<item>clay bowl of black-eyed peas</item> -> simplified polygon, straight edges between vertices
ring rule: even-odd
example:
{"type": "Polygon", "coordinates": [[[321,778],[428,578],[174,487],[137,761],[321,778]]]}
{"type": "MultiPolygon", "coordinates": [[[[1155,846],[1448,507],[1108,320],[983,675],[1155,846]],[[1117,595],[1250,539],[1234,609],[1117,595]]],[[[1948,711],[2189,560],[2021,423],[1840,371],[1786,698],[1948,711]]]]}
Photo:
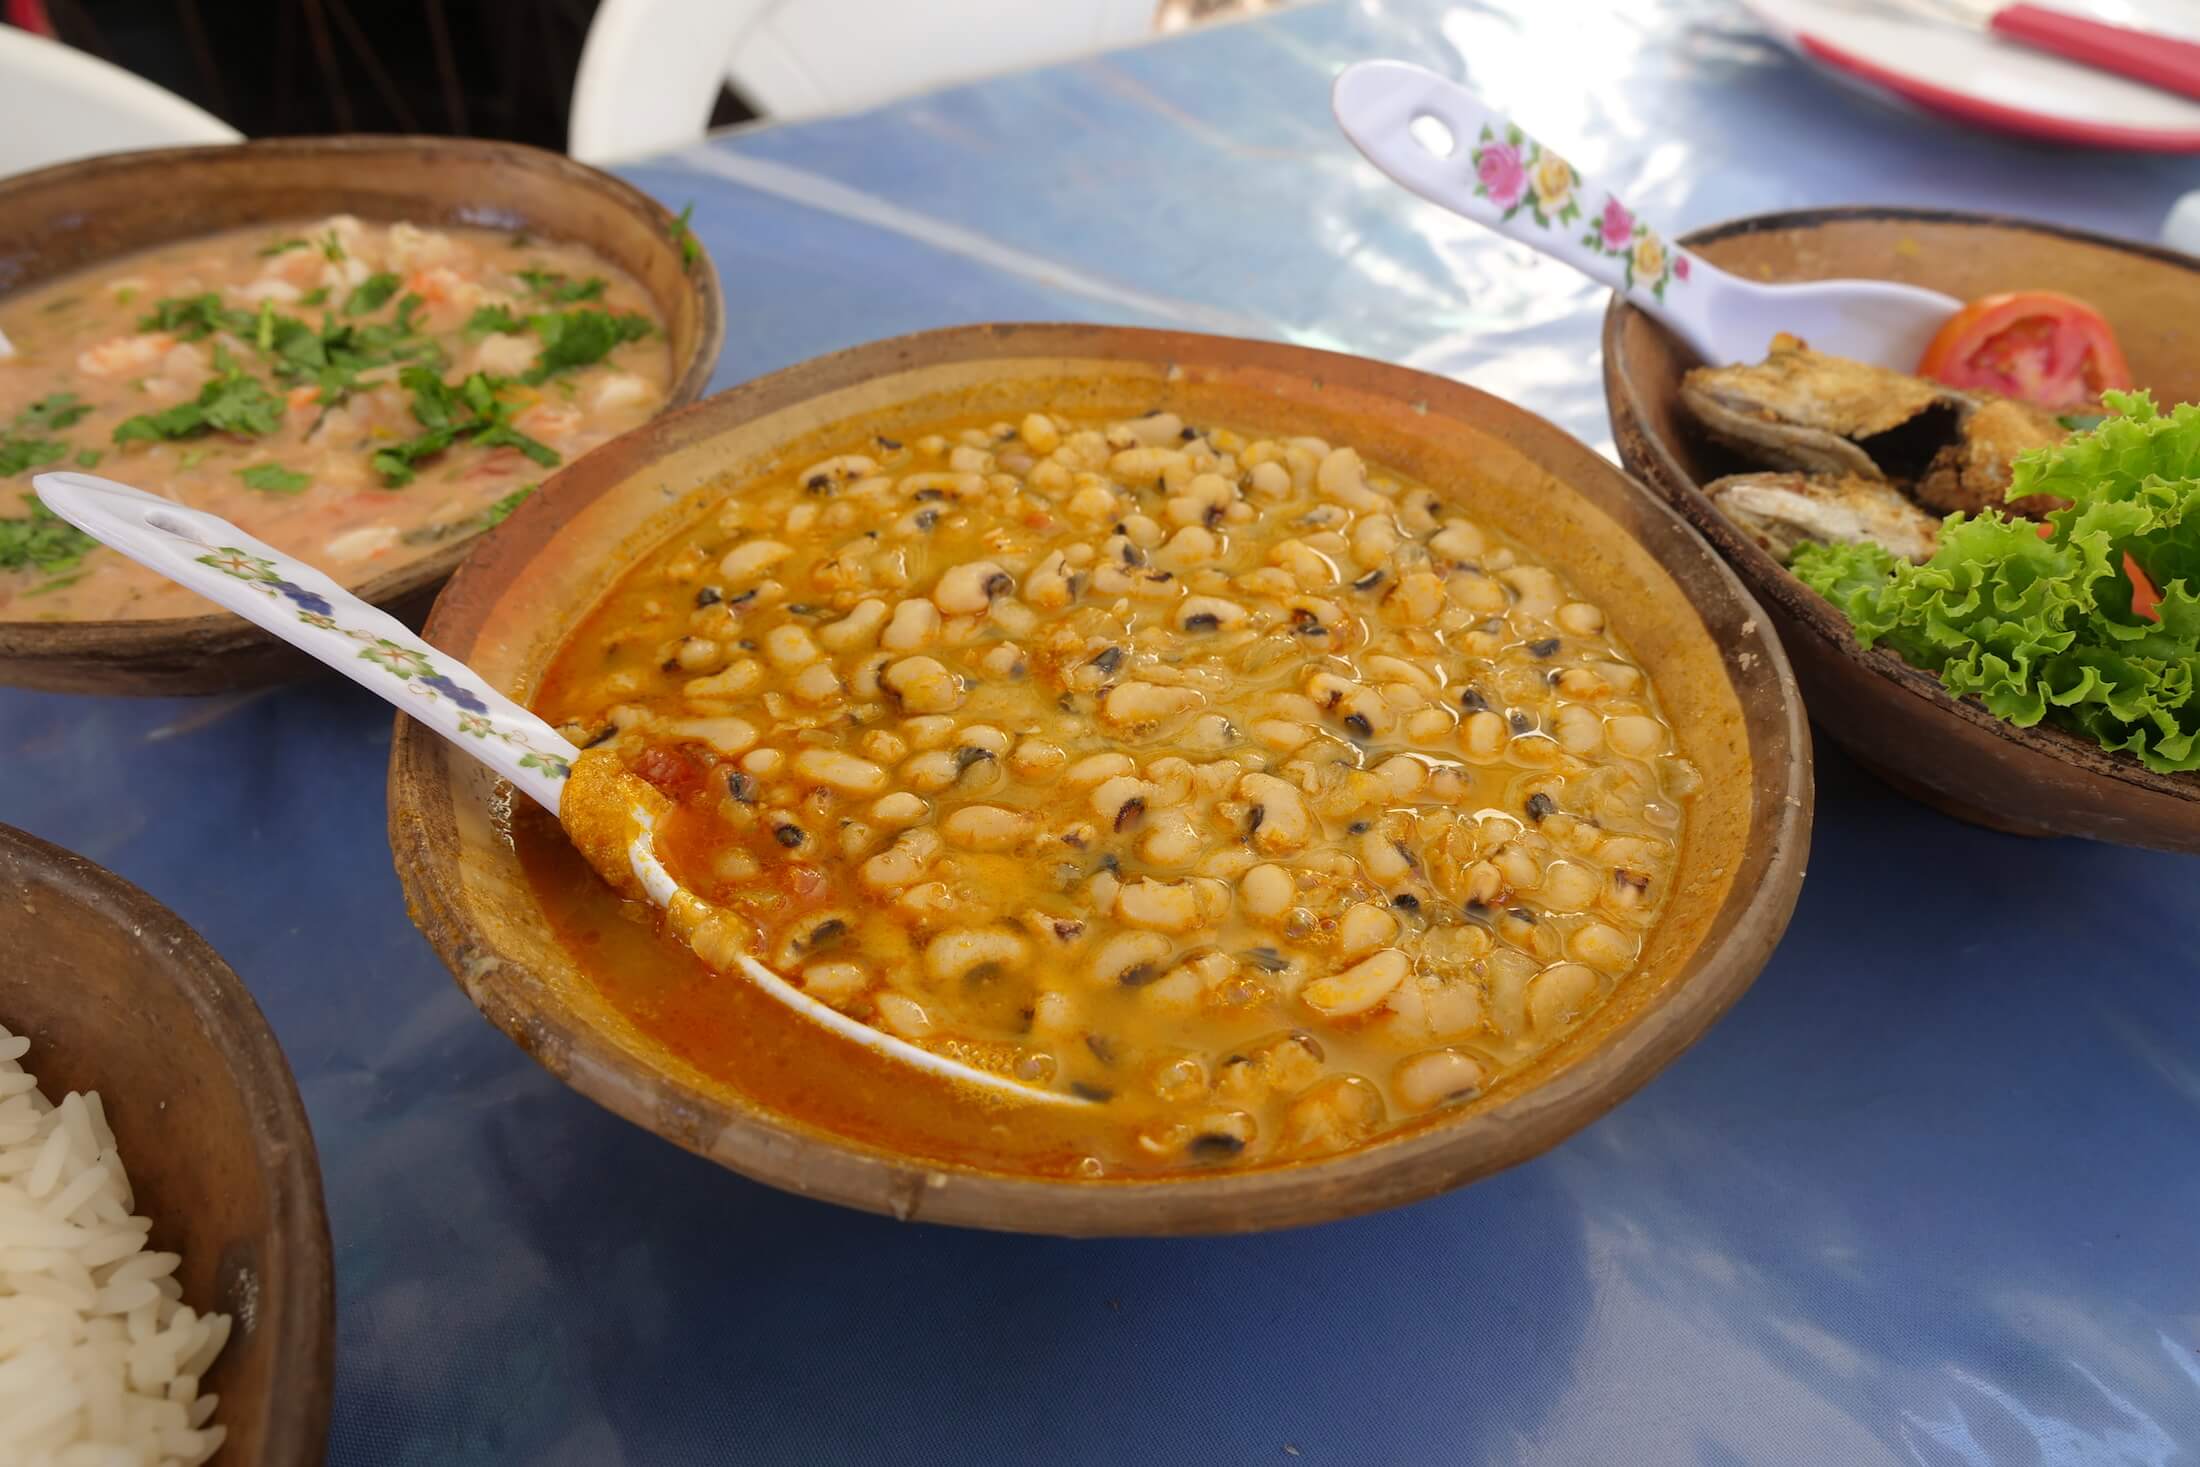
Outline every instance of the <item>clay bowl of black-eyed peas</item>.
{"type": "Polygon", "coordinates": [[[966,327],[873,344],[773,374],[621,437],[555,475],[451,581],[427,636],[536,709],[581,750],[573,775],[649,785],[654,850],[711,914],[709,933],[599,879],[559,825],[402,720],[390,771],[392,847],[413,915],[480,1009],[556,1075],[646,1129],[772,1185],[905,1218],[1057,1234],[1181,1234],[1301,1225],[1416,1200],[1534,1156],[1618,1104],[1709,1028],[1755,977],[1790,918],[1808,849],[1812,767],[1790,668],[1751,595],[1669,508],[1556,427],[1489,395],[1411,370],[1296,347],[1118,327],[966,327]]]}

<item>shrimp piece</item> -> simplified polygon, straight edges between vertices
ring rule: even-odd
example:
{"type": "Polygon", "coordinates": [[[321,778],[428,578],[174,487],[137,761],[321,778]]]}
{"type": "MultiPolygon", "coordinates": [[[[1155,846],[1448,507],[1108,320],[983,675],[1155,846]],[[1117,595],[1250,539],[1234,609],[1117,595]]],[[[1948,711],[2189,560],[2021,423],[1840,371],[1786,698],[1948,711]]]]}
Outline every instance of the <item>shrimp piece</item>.
{"type": "Polygon", "coordinates": [[[297,285],[286,279],[264,276],[259,279],[232,290],[232,295],[242,303],[255,305],[264,299],[286,305],[296,302],[303,293],[297,285]]]}
{"type": "Polygon", "coordinates": [[[535,438],[549,440],[567,438],[580,428],[583,414],[577,409],[539,401],[518,416],[516,426],[522,431],[535,438]]]}
{"type": "Polygon", "coordinates": [[[414,272],[406,279],[404,288],[432,305],[451,304],[463,309],[472,309],[481,299],[485,291],[480,284],[444,265],[414,272]]]}
{"type": "Polygon", "coordinates": [[[174,334],[163,332],[123,335],[98,343],[78,355],[77,369],[86,375],[99,378],[114,378],[148,370],[177,344],[174,334]]]}
{"type": "Polygon", "coordinates": [[[404,221],[392,225],[387,236],[387,255],[390,268],[402,272],[417,272],[462,261],[462,252],[458,244],[451,236],[435,231],[423,230],[404,221]]]}
{"type": "Polygon", "coordinates": [[[530,367],[538,355],[539,345],[533,337],[507,333],[491,333],[478,344],[473,359],[473,369],[501,376],[515,376],[530,367]]]}
{"type": "Polygon", "coordinates": [[[649,383],[640,376],[629,373],[613,373],[603,378],[595,387],[591,395],[592,405],[597,411],[611,411],[643,405],[654,392],[649,383]]]}

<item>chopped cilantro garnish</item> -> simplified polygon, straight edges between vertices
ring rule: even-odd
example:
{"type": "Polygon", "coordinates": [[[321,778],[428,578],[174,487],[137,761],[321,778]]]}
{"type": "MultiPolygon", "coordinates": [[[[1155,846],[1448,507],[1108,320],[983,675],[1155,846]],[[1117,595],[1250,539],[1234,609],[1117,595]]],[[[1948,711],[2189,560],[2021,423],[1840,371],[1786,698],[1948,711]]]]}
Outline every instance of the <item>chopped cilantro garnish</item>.
{"type": "Polygon", "coordinates": [[[139,318],[138,329],[142,332],[171,331],[184,341],[196,341],[221,330],[243,338],[253,332],[257,319],[256,313],[224,307],[220,295],[211,292],[193,297],[172,297],[159,301],[152,314],[139,318]]]}
{"type": "Polygon", "coordinates": [[[311,482],[309,475],[287,469],[279,464],[270,462],[251,466],[239,471],[239,477],[247,487],[264,492],[291,495],[301,493],[311,482]]]}
{"type": "Polygon", "coordinates": [[[401,278],[394,273],[380,272],[369,276],[349,293],[342,308],[343,314],[353,316],[369,314],[385,305],[398,291],[402,283],[401,278]]]}
{"type": "Polygon", "coordinates": [[[0,436],[0,477],[19,475],[32,469],[56,462],[66,455],[69,446],[61,440],[11,436],[0,436]]]}
{"type": "Polygon", "coordinates": [[[340,262],[347,258],[345,250],[335,230],[331,228],[320,241],[320,247],[325,258],[331,262],[340,262]]]}
{"type": "Polygon", "coordinates": [[[317,306],[326,302],[329,294],[329,289],[326,285],[317,287],[301,296],[298,303],[303,306],[317,306]]]}
{"type": "Polygon", "coordinates": [[[401,535],[402,542],[409,545],[430,544],[484,532],[500,524],[523,502],[540,488],[538,484],[526,484],[502,497],[477,514],[453,521],[415,527],[401,535]]]}
{"type": "Polygon", "coordinates": [[[470,316],[465,329],[470,334],[483,335],[491,333],[516,333],[524,329],[524,323],[512,313],[508,307],[500,304],[480,307],[470,316]]]}
{"type": "Polygon", "coordinates": [[[598,309],[531,315],[526,322],[544,344],[539,358],[521,380],[532,385],[541,383],[559,371],[590,365],[604,359],[616,346],[647,336],[654,329],[646,317],[635,313],[612,314],[598,309]]]}
{"type": "Polygon", "coordinates": [[[94,449],[85,449],[77,453],[74,460],[77,466],[87,469],[95,468],[100,462],[104,456],[101,451],[94,449]]]}
{"type": "Polygon", "coordinates": [[[668,236],[680,247],[683,269],[690,271],[702,252],[701,247],[692,230],[691,221],[695,205],[690,201],[668,227],[668,236]]]}
{"type": "Polygon", "coordinates": [[[61,576],[75,569],[87,552],[97,547],[98,542],[58,517],[32,494],[22,496],[30,511],[24,517],[0,518],[0,570],[30,569],[61,576]]]}
{"type": "Polygon", "coordinates": [[[517,272],[517,277],[524,282],[535,297],[559,304],[569,304],[600,299],[608,284],[602,277],[591,276],[575,283],[562,273],[529,269],[517,272]]]}
{"type": "Polygon", "coordinates": [[[221,374],[205,384],[196,399],[150,414],[142,414],[129,419],[114,429],[113,442],[174,440],[192,438],[216,431],[258,436],[274,431],[280,422],[283,404],[262,382],[239,369],[226,353],[217,352],[216,364],[221,374]]]}
{"type": "Polygon", "coordinates": [[[273,242],[257,251],[259,257],[266,258],[309,247],[311,242],[301,237],[294,237],[273,242]]]}
{"type": "Polygon", "coordinates": [[[540,488],[538,484],[528,484],[520,487],[491,504],[480,516],[484,529],[502,523],[523,502],[540,488]]]}
{"type": "Polygon", "coordinates": [[[68,429],[92,411],[91,405],[83,402],[72,392],[57,392],[34,402],[15,419],[14,427],[19,430],[41,430],[58,431],[68,429]]]}
{"type": "Polygon", "coordinates": [[[413,393],[412,414],[425,431],[413,438],[383,448],[372,454],[371,463],[387,488],[400,488],[413,481],[416,466],[464,439],[484,448],[511,446],[543,466],[556,466],[561,460],[556,451],[512,427],[508,420],[513,406],[498,399],[502,382],[477,371],[454,388],[425,366],[409,366],[400,371],[399,383],[413,393]]]}

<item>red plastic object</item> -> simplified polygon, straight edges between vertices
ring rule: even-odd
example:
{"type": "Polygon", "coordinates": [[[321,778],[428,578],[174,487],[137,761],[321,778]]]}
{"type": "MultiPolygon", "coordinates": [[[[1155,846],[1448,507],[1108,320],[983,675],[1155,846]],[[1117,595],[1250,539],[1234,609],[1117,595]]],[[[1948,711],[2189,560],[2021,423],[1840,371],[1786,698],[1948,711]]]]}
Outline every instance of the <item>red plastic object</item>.
{"type": "Polygon", "coordinates": [[[1992,15],[1989,27],[1997,34],[2044,52],[2200,100],[2200,45],[2158,33],[2113,25],[2035,4],[2019,3],[2004,7],[1992,15]]]}

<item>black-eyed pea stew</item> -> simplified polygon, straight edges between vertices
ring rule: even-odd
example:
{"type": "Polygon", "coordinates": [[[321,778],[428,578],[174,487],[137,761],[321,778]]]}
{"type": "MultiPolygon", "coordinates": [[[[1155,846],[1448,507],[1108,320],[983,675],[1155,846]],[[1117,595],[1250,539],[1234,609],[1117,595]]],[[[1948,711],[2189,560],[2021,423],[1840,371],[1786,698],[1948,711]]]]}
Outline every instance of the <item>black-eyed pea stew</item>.
{"type": "Polygon", "coordinates": [[[662,840],[682,884],[755,922],[760,959],[843,1013],[959,1059],[1090,1098],[1073,1172],[1098,1176],[1273,1161],[1336,1152],[1477,1093],[1554,1042],[1625,980],[1664,904],[1694,784],[1648,682],[1591,599],[1473,518],[1470,503],[1371,469],[1349,445],[1245,435],[1163,413],[1101,425],[1036,411],[1019,421],[960,425],[906,441],[874,438],[790,475],[743,485],[633,572],[567,642],[537,706],[598,758],[615,758],[677,803],[662,840]]]}

